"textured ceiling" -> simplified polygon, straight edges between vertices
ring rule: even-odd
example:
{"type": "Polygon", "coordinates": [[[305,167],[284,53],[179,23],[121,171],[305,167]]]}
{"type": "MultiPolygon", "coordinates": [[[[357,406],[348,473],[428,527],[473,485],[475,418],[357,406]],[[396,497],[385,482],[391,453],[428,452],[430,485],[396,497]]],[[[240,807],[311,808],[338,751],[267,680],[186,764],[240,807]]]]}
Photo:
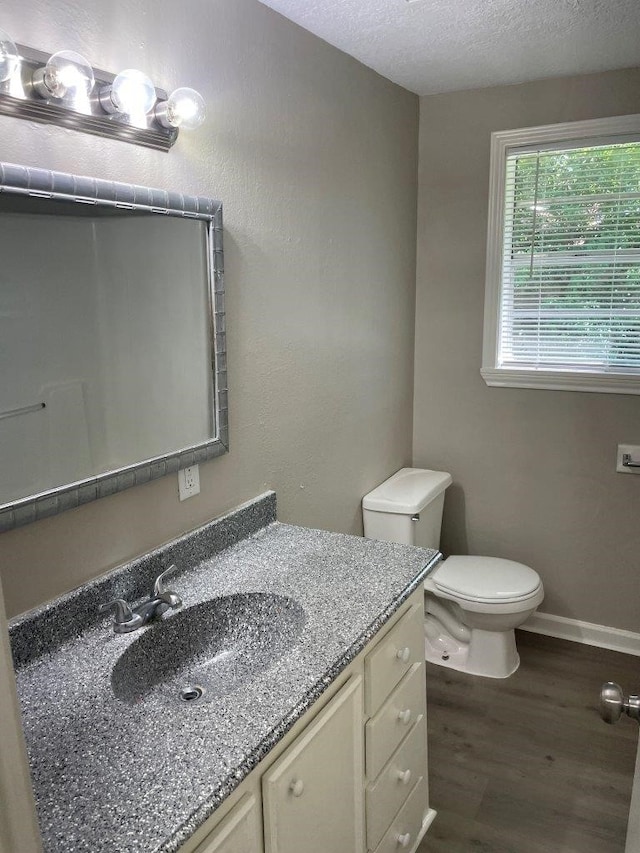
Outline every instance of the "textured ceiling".
{"type": "Polygon", "coordinates": [[[412,0],[260,0],[268,6],[402,86],[421,95],[440,92],[521,82],[540,78],[593,72],[640,65],[640,0],[412,0]]]}

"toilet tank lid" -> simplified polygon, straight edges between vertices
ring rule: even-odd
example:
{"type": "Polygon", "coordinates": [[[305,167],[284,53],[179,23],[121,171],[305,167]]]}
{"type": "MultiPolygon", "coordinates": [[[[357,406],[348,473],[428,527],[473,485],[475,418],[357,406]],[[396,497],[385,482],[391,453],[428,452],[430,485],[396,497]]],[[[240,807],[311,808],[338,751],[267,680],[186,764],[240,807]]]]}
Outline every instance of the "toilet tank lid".
{"type": "Polygon", "coordinates": [[[427,504],[443,492],[453,482],[450,473],[424,469],[412,468],[403,468],[364,497],[362,503],[363,509],[382,512],[413,515],[422,511],[427,504]]]}

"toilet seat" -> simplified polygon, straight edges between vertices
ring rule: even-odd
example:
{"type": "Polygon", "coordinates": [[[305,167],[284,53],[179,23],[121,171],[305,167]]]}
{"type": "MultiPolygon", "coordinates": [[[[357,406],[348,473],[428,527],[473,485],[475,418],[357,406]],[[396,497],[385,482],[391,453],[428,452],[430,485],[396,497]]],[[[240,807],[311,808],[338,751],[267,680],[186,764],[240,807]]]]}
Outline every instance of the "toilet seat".
{"type": "Polygon", "coordinates": [[[493,604],[507,604],[527,601],[538,596],[542,586],[539,575],[531,568],[521,563],[500,558],[469,556],[451,556],[439,565],[430,576],[435,588],[446,596],[470,602],[493,604]]]}

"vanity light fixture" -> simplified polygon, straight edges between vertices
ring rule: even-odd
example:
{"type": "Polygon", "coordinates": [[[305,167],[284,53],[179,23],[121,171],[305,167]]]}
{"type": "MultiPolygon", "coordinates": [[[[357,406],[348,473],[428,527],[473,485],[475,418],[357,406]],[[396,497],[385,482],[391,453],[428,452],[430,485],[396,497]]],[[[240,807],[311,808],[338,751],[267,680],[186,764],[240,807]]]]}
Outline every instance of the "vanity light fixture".
{"type": "Polygon", "coordinates": [[[51,56],[44,67],[38,68],[32,76],[33,87],[38,94],[45,99],[54,98],[58,100],[64,100],[74,101],[83,97],[87,98],[93,89],[95,80],[93,70],[87,60],[79,54],[72,51],[61,51],[51,56]]]}
{"type": "Polygon", "coordinates": [[[152,81],[143,73],[135,69],[126,69],[118,74],[111,85],[103,87],[100,92],[99,99],[104,110],[109,113],[118,113],[133,116],[146,115],[152,108],[156,101],[156,93],[152,81]]]}
{"type": "Polygon", "coordinates": [[[191,130],[201,126],[206,114],[205,102],[199,93],[189,87],[178,88],[169,96],[140,71],[128,68],[116,75],[94,68],[81,54],[64,50],[52,55],[15,43],[7,33],[0,29],[0,114],[60,125],[85,132],[119,139],[161,150],[168,151],[178,138],[179,129],[191,130]]]}
{"type": "Polygon", "coordinates": [[[156,119],[165,127],[169,127],[189,129],[196,129],[205,121],[206,109],[204,100],[198,92],[188,87],[175,89],[166,101],[159,102],[155,108],[156,119]]]}
{"type": "Polygon", "coordinates": [[[0,29],[0,83],[4,83],[12,78],[19,64],[19,55],[16,45],[5,31],[0,29]]]}

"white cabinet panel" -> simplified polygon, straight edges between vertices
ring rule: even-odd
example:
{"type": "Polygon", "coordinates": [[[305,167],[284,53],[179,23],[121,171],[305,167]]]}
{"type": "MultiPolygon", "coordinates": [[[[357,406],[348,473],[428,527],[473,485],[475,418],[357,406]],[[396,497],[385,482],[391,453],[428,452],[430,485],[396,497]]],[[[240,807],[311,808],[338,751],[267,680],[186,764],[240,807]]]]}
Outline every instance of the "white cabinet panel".
{"type": "Polygon", "coordinates": [[[430,817],[429,810],[425,805],[427,796],[425,779],[421,778],[416,785],[402,808],[393,821],[376,849],[375,853],[398,853],[404,849],[408,853],[416,850],[419,841],[424,832],[425,826],[430,817]]]}
{"type": "Polygon", "coordinates": [[[427,775],[427,754],[426,731],[423,719],[419,720],[383,769],[375,782],[368,785],[366,791],[367,845],[370,850],[375,849],[393,818],[400,809],[418,780],[427,775]]]}
{"type": "Polygon", "coordinates": [[[422,599],[419,604],[414,605],[365,658],[366,712],[369,716],[374,714],[393,688],[414,663],[424,663],[424,616],[422,599]]]}
{"type": "Polygon", "coordinates": [[[366,768],[368,780],[373,780],[378,774],[393,752],[408,733],[413,725],[420,722],[426,732],[426,709],[425,668],[423,662],[414,664],[391,695],[376,714],[366,724],[366,768]]]}
{"type": "Polygon", "coordinates": [[[363,801],[363,749],[362,678],[356,675],[336,695],[264,776],[262,780],[265,828],[265,853],[362,853],[364,848],[363,827],[364,810],[363,801]]]}
{"type": "Polygon", "coordinates": [[[196,850],[194,853],[262,853],[261,824],[261,817],[256,798],[251,794],[246,794],[196,850]]]}

